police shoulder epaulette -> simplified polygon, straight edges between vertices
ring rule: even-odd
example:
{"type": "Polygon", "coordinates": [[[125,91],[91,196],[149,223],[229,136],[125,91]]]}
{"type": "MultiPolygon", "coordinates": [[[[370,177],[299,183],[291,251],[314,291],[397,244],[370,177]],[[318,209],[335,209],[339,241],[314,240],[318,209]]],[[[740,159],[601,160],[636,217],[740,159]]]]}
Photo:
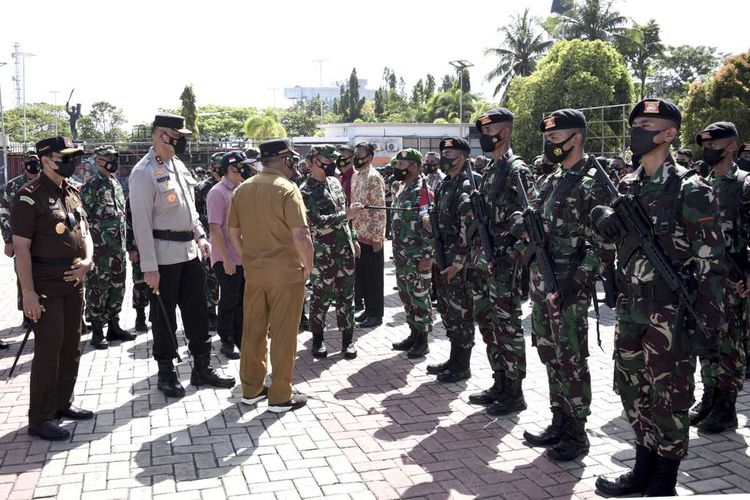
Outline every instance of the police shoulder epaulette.
{"type": "Polygon", "coordinates": [[[40,187],[41,183],[39,179],[37,178],[25,184],[22,189],[21,192],[25,192],[32,193],[38,189],[40,187]]]}

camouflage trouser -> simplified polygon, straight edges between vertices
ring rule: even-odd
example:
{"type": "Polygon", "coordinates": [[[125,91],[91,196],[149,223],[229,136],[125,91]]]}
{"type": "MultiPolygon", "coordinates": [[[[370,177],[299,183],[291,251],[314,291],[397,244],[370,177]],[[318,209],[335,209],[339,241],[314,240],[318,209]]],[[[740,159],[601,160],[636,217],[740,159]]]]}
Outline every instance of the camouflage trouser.
{"type": "Polygon", "coordinates": [[[747,341],[747,325],[745,313],[746,301],[728,288],[724,295],[725,326],[720,330],[719,343],[719,359],[711,361],[705,358],[701,358],[701,376],[704,386],[713,388],[718,387],[721,391],[736,394],[742,389],[744,384],[746,360],[745,345],[747,341]]]}
{"type": "Polygon", "coordinates": [[[656,314],[653,309],[644,313],[642,304],[648,302],[644,300],[631,310],[627,298],[621,295],[618,305],[618,320],[615,331],[615,361],[614,384],[615,391],[620,395],[626,415],[634,430],[637,444],[656,450],[660,456],[675,460],[682,460],[687,455],[689,435],[689,420],[688,411],[693,402],[695,360],[690,354],[686,339],[675,335],[675,306],[664,305],[658,309],[658,321],[644,322],[656,314]],[[632,322],[632,318],[639,318],[642,322],[632,322]]]}
{"type": "Polygon", "coordinates": [[[133,285],[132,296],[133,308],[138,309],[145,309],[149,304],[151,296],[151,290],[144,280],[144,276],[141,270],[139,262],[132,264],[132,275],[133,285]]]}
{"type": "Polygon", "coordinates": [[[207,308],[215,308],[219,302],[219,283],[211,265],[210,259],[201,260],[206,276],[206,286],[207,308]]]}
{"type": "Polygon", "coordinates": [[[423,272],[418,270],[417,260],[405,260],[396,255],[395,262],[395,271],[399,296],[404,306],[406,320],[411,332],[422,333],[428,333],[432,331],[432,312],[430,296],[431,282],[431,269],[423,272]]]}
{"type": "Polygon", "coordinates": [[[106,246],[100,246],[94,248],[94,269],[86,275],[86,318],[93,324],[103,325],[117,317],[121,310],[124,297],[126,272],[125,254],[122,250],[112,249],[106,246]]]}
{"type": "Polygon", "coordinates": [[[324,331],[326,323],[326,315],[329,307],[335,300],[337,325],[340,331],[353,330],[354,326],[354,290],[355,284],[354,273],[355,259],[352,249],[347,246],[337,245],[327,246],[316,244],[313,269],[311,275],[312,288],[310,297],[309,314],[310,331],[314,333],[324,331]]]}
{"type": "Polygon", "coordinates": [[[486,271],[475,270],[468,274],[469,285],[471,289],[473,314],[486,348],[487,355],[490,366],[493,372],[500,372],[504,371],[504,365],[500,358],[500,346],[501,340],[499,337],[495,319],[492,288],[493,288],[492,279],[488,276],[486,271]]]}
{"type": "Polygon", "coordinates": [[[522,324],[521,297],[519,293],[519,284],[513,281],[511,273],[496,273],[495,279],[490,281],[496,331],[498,340],[498,362],[501,370],[505,371],[507,377],[516,380],[522,380],[526,375],[525,339],[522,324]]]}
{"type": "Polygon", "coordinates": [[[438,308],[449,340],[461,349],[471,349],[474,344],[474,317],[471,287],[468,277],[473,271],[465,268],[457,274],[449,284],[443,275],[438,275],[437,285],[438,291],[437,297],[438,301],[438,308]]]}
{"type": "Polygon", "coordinates": [[[584,293],[580,293],[560,310],[555,311],[555,318],[550,318],[550,310],[544,294],[541,275],[533,265],[531,271],[530,296],[532,303],[532,322],[533,342],[536,346],[540,360],[545,365],[548,379],[550,406],[562,408],[567,417],[584,418],[590,415],[591,393],[591,380],[587,359],[589,355],[588,348],[588,323],[587,319],[590,297],[584,293]]]}

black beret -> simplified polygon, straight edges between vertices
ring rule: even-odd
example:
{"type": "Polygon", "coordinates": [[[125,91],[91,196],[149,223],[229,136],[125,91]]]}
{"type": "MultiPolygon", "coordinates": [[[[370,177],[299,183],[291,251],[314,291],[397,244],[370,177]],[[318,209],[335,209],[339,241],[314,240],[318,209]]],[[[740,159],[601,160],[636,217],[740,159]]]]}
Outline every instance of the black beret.
{"type": "Polygon", "coordinates": [[[441,152],[447,149],[453,149],[463,151],[469,153],[471,152],[471,148],[469,144],[466,140],[456,137],[450,137],[444,139],[440,141],[439,145],[439,149],[441,152]]]}
{"type": "Polygon", "coordinates": [[[513,123],[514,116],[512,112],[506,108],[493,108],[482,114],[476,121],[476,128],[481,131],[481,126],[493,123],[500,123],[504,122],[513,123]]]}
{"type": "Polygon", "coordinates": [[[257,149],[259,148],[251,147],[247,149],[246,148],[245,153],[246,157],[252,159],[257,159],[261,152],[257,149]]]}
{"type": "Polygon", "coordinates": [[[286,155],[290,155],[294,154],[291,143],[289,139],[277,139],[275,140],[271,140],[264,142],[259,145],[261,159],[266,159],[286,155]]]}
{"type": "Polygon", "coordinates": [[[709,125],[702,131],[697,134],[696,139],[697,144],[701,147],[703,140],[714,140],[734,137],[738,137],[738,133],[735,125],[730,122],[716,122],[709,125]]]}
{"type": "Polygon", "coordinates": [[[585,116],[581,111],[574,109],[567,108],[554,111],[540,122],[539,127],[542,132],[548,132],[558,130],[586,128],[587,124],[585,116]]]}
{"type": "Polygon", "coordinates": [[[181,116],[167,113],[156,114],[154,119],[153,126],[173,129],[182,134],[187,135],[193,134],[190,130],[185,127],[185,118],[181,116]]]}
{"type": "Polygon", "coordinates": [[[338,151],[349,151],[353,152],[354,151],[354,147],[353,147],[348,144],[342,144],[337,147],[338,151]]]}
{"type": "Polygon", "coordinates": [[[642,117],[646,117],[666,119],[674,122],[679,128],[681,125],[682,117],[679,107],[669,100],[657,99],[645,99],[636,104],[630,114],[628,122],[631,126],[635,118],[642,117]]]}
{"type": "Polygon", "coordinates": [[[70,138],[62,136],[44,139],[36,143],[36,150],[38,155],[43,155],[58,152],[64,155],[76,155],[83,154],[82,150],[76,146],[70,138]]]}
{"type": "Polygon", "coordinates": [[[376,149],[376,145],[372,143],[368,142],[361,142],[357,144],[356,143],[355,148],[363,148],[367,149],[370,153],[370,154],[374,154],[376,149]]]}

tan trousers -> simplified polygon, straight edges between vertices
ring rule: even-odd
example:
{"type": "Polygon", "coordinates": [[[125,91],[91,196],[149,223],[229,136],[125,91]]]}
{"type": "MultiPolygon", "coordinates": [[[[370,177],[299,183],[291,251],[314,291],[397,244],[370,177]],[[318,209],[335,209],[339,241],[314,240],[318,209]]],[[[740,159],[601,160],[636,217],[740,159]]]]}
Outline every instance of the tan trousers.
{"type": "Polygon", "coordinates": [[[262,390],[267,372],[267,358],[268,352],[267,337],[270,326],[271,338],[270,356],[272,369],[272,384],[269,390],[269,404],[281,404],[291,399],[293,371],[296,356],[299,322],[304,302],[305,286],[303,282],[273,287],[261,287],[254,285],[248,280],[245,287],[244,300],[243,335],[241,346],[240,375],[244,397],[256,397],[262,390]]]}

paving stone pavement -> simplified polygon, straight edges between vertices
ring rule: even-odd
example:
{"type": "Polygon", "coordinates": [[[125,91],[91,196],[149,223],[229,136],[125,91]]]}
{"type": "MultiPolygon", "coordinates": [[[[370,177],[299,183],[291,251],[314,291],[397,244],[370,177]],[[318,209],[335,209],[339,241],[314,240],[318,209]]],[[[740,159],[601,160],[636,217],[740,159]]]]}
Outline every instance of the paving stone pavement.
{"type": "MultiPolygon", "coordinates": [[[[85,344],[76,388],[77,404],[97,412],[94,421],[64,423],[73,435],[69,442],[47,443],[26,434],[29,374],[34,338],[28,343],[12,382],[4,382],[23,335],[15,300],[15,279],[10,259],[0,261],[0,337],[13,343],[0,357],[0,498],[126,499],[317,498],[381,498],[418,497],[434,499],[473,497],[522,499],[595,497],[594,482],[598,474],[622,471],[633,462],[632,433],[612,388],[613,313],[604,306],[602,313],[603,352],[595,344],[595,322],[590,315],[590,365],[593,389],[592,415],[586,428],[592,445],[588,456],[570,463],[556,463],[545,459],[540,448],[527,448],[522,442],[523,429],[540,429],[548,423],[546,375],[529,338],[529,304],[523,305],[529,367],[524,386],[529,409],[509,418],[492,418],[467,402],[470,393],[491,385],[491,376],[479,334],[472,360],[472,378],[464,383],[442,385],[424,371],[427,363],[445,359],[449,350],[444,330],[437,317],[427,359],[415,362],[392,350],[391,343],[408,335],[390,260],[386,258],[386,316],[381,328],[355,331],[359,357],[350,361],[339,355],[340,337],[334,328],[326,333],[330,357],[315,361],[309,354],[311,333],[300,333],[295,378],[296,388],[312,397],[306,408],[280,416],[238,403],[241,389],[200,389],[189,386],[190,362],[183,336],[178,332],[183,360],[178,373],[188,392],[182,400],[164,398],[156,389],[156,364],[151,357],[150,333],[100,352],[85,344]]],[[[690,455],[681,468],[679,494],[750,493],[747,416],[750,397],[745,391],[739,396],[740,430],[719,435],[701,435],[691,429],[690,455]]],[[[238,361],[228,361],[218,354],[218,338],[214,336],[214,363],[238,378],[238,361]]],[[[128,291],[122,318],[123,327],[132,328],[135,320],[128,291]]]]}

